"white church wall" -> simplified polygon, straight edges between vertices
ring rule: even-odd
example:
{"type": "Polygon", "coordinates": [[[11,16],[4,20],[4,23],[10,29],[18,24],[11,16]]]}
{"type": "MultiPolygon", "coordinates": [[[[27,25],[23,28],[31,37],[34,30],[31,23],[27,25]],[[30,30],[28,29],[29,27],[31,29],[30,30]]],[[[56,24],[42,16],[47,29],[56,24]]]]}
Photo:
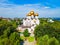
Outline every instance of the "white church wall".
{"type": "Polygon", "coordinates": [[[35,25],[34,20],[31,20],[31,25],[35,25]]]}
{"type": "Polygon", "coordinates": [[[34,32],[34,26],[33,26],[31,28],[34,32]]]}
{"type": "Polygon", "coordinates": [[[26,20],[23,19],[23,25],[26,26],[26,20]]]}
{"type": "Polygon", "coordinates": [[[38,16],[35,16],[36,19],[38,19],[38,16]]]}
{"type": "Polygon", "coordinates": [[[27,16],[27,19],[31,19],[31,16],[27,16]]]}
{"type": "Polygon", "coordinates": [[[37,18],[36,23],[38,26],[40,22],[37,18]]]}
{"type": "Polygon", "coordinates": [[[34,18],[33,14],[32,16],[31,14],[31,18],[34,18]]]}
{"type": "Polygon", "coordinates": [[[28,28],[29,33],[31,33],[31,28],[28,28]]]}

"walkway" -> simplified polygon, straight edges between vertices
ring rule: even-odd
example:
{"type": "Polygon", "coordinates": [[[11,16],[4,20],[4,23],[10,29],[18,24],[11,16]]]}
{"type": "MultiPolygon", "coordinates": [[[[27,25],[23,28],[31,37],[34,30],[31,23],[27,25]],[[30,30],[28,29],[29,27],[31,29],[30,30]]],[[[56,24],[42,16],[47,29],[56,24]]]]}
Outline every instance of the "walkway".
{"type": "Polygon", "coordinates": [[[36,45],[36,41],[30,42],[27,40],[25,42],[24,40],[24,45],[36,45]]]}

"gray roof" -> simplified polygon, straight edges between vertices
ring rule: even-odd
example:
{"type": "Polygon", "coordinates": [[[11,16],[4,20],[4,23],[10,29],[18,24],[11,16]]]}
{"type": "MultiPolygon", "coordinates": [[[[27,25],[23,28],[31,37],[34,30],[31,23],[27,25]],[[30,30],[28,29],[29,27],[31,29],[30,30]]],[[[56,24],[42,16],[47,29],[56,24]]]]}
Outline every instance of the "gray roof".
{"type": "Polygon", "coordinates": [[[19,25],[19,27],[26,28],[31,28],[31,26],[27,26],[19,25]]]}

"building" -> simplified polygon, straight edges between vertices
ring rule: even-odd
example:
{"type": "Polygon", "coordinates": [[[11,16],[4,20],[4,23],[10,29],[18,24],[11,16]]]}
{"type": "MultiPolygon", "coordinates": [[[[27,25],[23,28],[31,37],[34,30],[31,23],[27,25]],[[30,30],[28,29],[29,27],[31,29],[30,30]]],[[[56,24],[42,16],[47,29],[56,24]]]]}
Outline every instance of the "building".
{"type": "Polygon", "coordinates": [[[25,29],[28,29],[29,33],[34,33],[34,30],[37,24],[38,26],[40,22],[38,18],[38,13],[33,12],[35,11],[31,11],[25,16],[27,17],[23,19],[23,24],[18,26],[18,28],[17,28],[19,32],[24,32],[25,29]]]}
{"type": "Polygon", "coordinates": [[[52,19],[48,19],[47,22],[53,23],[54,21],[52,19]]]}

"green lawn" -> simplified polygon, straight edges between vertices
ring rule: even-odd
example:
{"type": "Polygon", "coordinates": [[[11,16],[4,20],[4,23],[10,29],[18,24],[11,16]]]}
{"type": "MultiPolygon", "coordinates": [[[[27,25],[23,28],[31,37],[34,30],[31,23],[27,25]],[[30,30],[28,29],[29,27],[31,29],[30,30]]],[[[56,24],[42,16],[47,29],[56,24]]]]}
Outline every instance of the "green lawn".
{"type": "Polygon", "coordinates": [[[23,40],[26,38],[24,36],[20,36],[20,39],[23,40]]]}
{"type": "Polygon", "coordinates": [[[35,41],[34,40],[34,37],[28,37],[28,41],[31,42],[35,41]]]}

